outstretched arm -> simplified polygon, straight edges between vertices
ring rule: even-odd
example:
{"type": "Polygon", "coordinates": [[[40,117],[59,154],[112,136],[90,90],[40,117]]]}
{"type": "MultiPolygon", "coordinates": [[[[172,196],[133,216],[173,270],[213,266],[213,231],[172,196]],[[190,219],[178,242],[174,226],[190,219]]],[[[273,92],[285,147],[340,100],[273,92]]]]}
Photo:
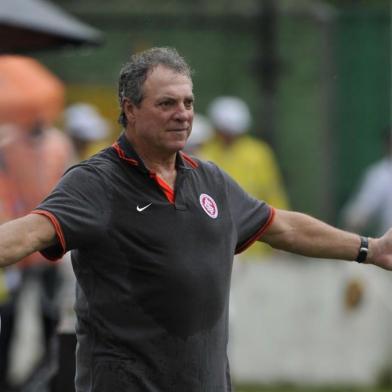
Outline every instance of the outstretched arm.
{"type": "MultiPolygon", "coordinates": [[[[296,212],[280,210],[276,210],[276,214],[274,220],[268,229],[259,240],[265,242],[275,248],[310,257],[349,260],[355,260],[358,254],[360,246],[360,239],[359,235],[338,229],[308,215],[296,212]]],[[[369,252],[365,263],[371,263],[388,270],[392,270],[392,230],[389,230],[385,235],[379,238],[369,239],[369,252]]]]}
{"type": "Polygon", "coordinates": [[[55,244],[56,240],[55,230],[51,222],[44,216],[36,214],[29,214],[25,216],[5,223],[0,226],[0,267],[4,267],[20,260],[33,252],[38,251],[55,244]]]}

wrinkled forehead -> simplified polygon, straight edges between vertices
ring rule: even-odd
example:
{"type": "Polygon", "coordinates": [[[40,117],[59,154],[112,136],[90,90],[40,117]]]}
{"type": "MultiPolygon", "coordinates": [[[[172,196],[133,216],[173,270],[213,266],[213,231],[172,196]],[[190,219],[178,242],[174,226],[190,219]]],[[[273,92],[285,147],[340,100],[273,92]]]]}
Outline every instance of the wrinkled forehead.
{"type": "Polygon", "coordinates": [[[160,94],[175,94],[180,93],[187,96],[193,96],[193,86],[192,79],[186,74],[177,71],[160,65],[150,70],[143,85],[144,96],[160,94]]]}
{"type": "Polygon", "coordinates": [[[192,81],[192,79],[190,73],[185,69],[177,68],[174,66],[172,66],[164,64],[156,64],[151,66],[148,70],[146,75],[146,79],[147,79],[152,75],[158,73],[170,73],[175,74],[182,75],[192,81]]]}

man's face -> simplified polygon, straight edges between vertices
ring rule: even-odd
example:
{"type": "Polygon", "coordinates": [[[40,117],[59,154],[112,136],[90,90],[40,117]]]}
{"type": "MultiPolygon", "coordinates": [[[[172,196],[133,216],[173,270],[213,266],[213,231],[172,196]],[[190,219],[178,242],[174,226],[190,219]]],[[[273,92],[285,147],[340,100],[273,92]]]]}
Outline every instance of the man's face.
{"type": "Polygon", "coordinates": [[[143,87],[144,97],[139,107],[132,105],[128,100],[124,107],[128,122],[127,130],[132,141],[137,146],[143,148],[144,152],[159,154],[172,154],[183,148],[190,133],[193,119],[193,103],[194,99],[192,89],[192,81],[186,76],[175,72],[162,66],[158,66],[148,75],[143,87]]]}

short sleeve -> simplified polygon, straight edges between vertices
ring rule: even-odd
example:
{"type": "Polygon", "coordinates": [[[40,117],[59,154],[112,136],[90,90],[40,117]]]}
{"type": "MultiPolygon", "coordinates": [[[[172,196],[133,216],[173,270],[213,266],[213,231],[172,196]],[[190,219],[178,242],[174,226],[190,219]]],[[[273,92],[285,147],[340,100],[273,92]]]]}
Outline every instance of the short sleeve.
{"type": "Polygon", "coordinates": [[[104,182],[102,178],[94,167],[85,164],[75,166],[66,173],[52,192],[32,213],[40,214],[46,216],[52,223],[56,231],[57,239],[57,244],[49,248],[45,249],[41,252],[44,256],[52,260],[60,258],[63,254],[69,250],[87,247],[97,241],[105,235],[105,230],[108,213],[107,205],[108,189],[105,189],[104,182]]]}
{"type": "Polygon", "coordinates": [[[227,189],[227,193],[229,202],[229,206],[237,233],[237,238],[236,254],[240,253],[247,249],[250,246],[262,235],[272,222],[275,214],[275,210],[262,200],[258,200],[252,197],[247,193],[226,173],[222,171],[227,189]]]}

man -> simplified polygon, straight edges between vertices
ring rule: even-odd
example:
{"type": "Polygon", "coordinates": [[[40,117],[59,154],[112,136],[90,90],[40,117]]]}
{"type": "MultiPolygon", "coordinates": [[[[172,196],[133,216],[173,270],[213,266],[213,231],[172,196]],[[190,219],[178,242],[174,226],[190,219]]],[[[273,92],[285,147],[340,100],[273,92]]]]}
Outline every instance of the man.
{"type": "Polygon", "coordinates": [[[72,260],[78,283],[76,310],[78,319],[77,330],[78,341],[76,387],[77,392],[168,391],[172,392],[231,391],[227,352],[227,313],[232,259],[235,252],[240,252],[256,240],[262,240],[277,248],[309,256],[364,261],[392,270],[392,229],[383,237],[367,241],[355,234],[339,230],[308,216],[299,213],[273,209],[263,202],[251,198],[232,180],[215,165],[190,158],[181,152],[191,131],[194,99],[192,89],[191,73],[187,65],[174,49],[154,48],[134,56],[121,72],[119,86],[121,110],[120,121],[124,127],[124,132],[113,146],[68,171],[55,189],[33,213],[0,226],[0,266],[10,265],[33,251],[40,250],[48,257],[56,258],[72,248],[72,260]]]}

